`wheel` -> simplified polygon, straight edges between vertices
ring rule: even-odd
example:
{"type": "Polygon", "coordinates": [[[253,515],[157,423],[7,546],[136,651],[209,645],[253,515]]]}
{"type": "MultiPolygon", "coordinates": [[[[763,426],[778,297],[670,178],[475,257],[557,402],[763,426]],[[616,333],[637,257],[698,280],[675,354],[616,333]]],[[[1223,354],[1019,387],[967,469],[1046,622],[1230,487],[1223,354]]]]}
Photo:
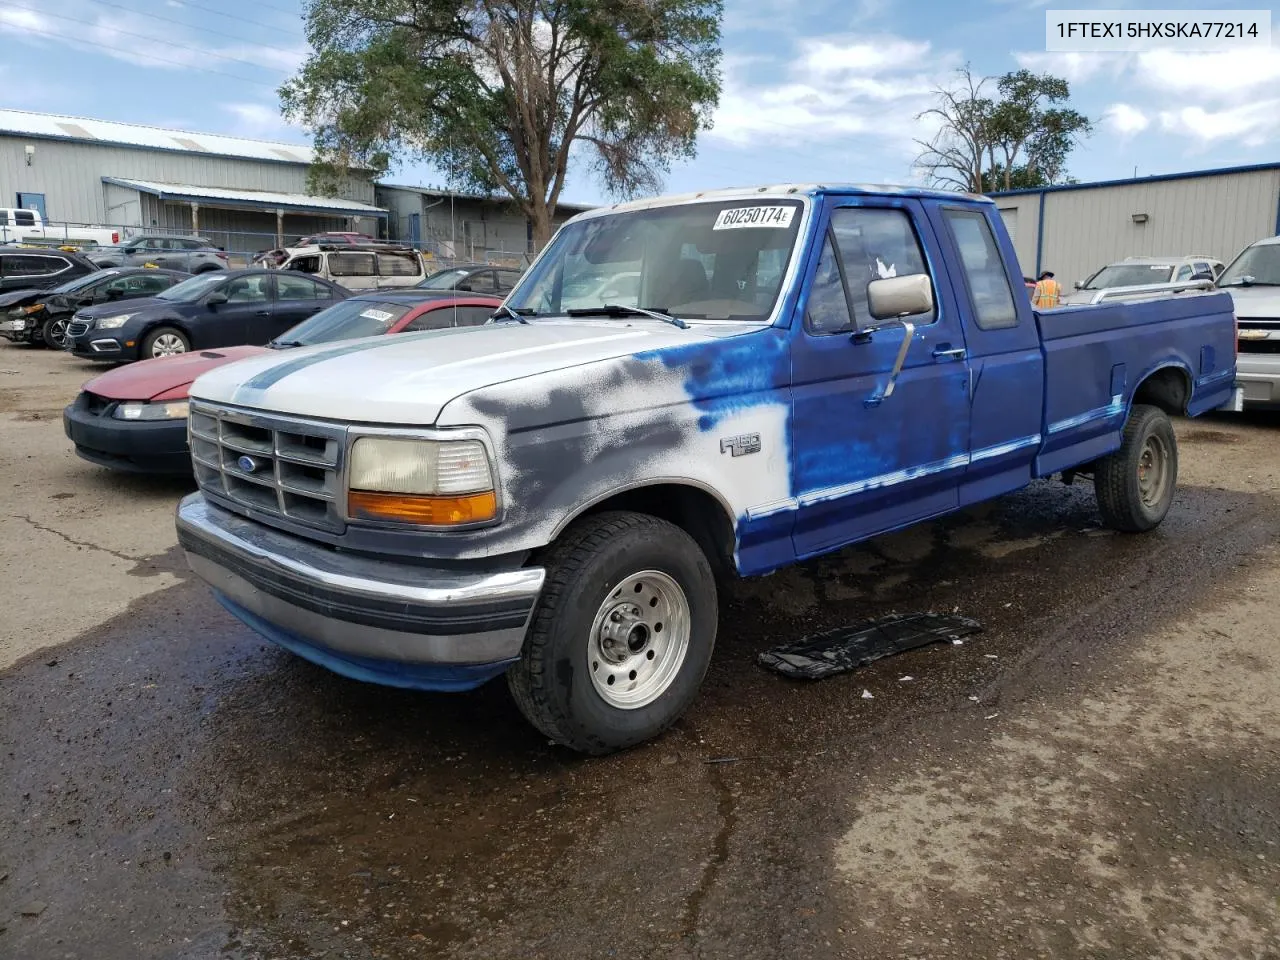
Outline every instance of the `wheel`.
{"type": "Polygon", "coordinates": [[[544,556],[548,576],[519,660],[507,673],[508,685],[522,714],[546,737],[577,751],[598,756],[649,740],[667,729],[692,703],[709,664],[717,630],[718,602],[713,572],[703,552],[688,534],[669,522],[645,514],[610,512],[589,516],[571,526],[544,556]]]}
{"type": "Polygon", "coordinates": [[[72,344],[67,334],[69,319],[65,316],[46,318],[41,329],[41,338],[46,346],[55,349],[68,350],[72,344]]]}
{"type": "Polygon", "coordinates": [[[184,333],[172,327],[159,327],[147,334],[142,343],[141,354],[144,359],[175,355],[185,353],[190,349],[190,342],[184,333]]]}
{"type": "Polygon", "coordinates": [[[1178,457],[1175,434],[1169,417],[1160,409],[1149,405],[1134,405],[1125,426],[1120,449],[1096,462],[1094,472],[1094,482],[1098,501],[1104,522],[1114,529],[1126,532],[1146,532],[1160,524],[1170,508],[1177,480],[1178,457]]]}

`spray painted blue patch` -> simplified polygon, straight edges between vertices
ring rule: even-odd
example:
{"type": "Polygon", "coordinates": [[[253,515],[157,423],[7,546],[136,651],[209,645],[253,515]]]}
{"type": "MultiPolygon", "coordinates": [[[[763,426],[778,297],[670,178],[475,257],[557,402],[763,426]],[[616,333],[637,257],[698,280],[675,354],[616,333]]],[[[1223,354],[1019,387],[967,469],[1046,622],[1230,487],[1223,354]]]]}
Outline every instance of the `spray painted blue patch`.
{"type": "Polygon", "coordinates": [[[701,432],[711,431],[724,417],[754,407],[787,402],[776,392],[789,386],[790,372],[787,332],[770,327],[751,333],[638,353],[636,359],[642,361],[658,361],[670,369],[679,369],[685,372],[684,386],[695,408],[701,412],[698,424],[701,432]]]}
{"type": "Polygon", "coordinates": [[[214,596],[227,610],[264,638],[310,662],[350,679],[398,688],[439,692],[460,692],[473,689],[503,673],[514,663],[515,659],[482,664],[411,664],[360,657],[341,653],[319,646],[300,636],[270,623],[215,591],[214,596]]]}

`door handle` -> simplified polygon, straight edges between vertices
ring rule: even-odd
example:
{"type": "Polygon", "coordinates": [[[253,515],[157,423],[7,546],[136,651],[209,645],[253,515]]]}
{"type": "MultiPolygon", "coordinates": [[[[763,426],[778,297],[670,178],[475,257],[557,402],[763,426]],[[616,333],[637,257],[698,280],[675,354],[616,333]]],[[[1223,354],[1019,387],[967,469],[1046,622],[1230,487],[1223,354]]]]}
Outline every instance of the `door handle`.
{"type": "Polygon", "coordinates": [[[966,348],[948,348],[938,347],[933,350],[932,355],[937,360],[946,360],[963,359],[966,355],[966,348]]]}
{"type": "Polygon", "coordinates": [[[260,310],[255,312],[255,316],[265,317],[270,315],[270,310],[260,310]]]}

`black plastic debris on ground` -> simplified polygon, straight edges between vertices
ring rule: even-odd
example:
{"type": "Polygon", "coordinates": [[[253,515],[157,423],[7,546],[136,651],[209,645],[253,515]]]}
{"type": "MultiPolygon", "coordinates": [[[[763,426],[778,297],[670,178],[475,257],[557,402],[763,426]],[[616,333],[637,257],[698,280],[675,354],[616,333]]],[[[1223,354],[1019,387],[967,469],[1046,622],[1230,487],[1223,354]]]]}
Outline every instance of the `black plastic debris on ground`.
{"type": "Polygon", "coordinates": [[[935,643],[958,640],[983,630],[978,621],[955,615],[923,613],[889,616],[854,626],[842,627],[761,653],[757,659],[759,664],[782,675],[797,679],[817,680],[856,669],[883,658],[935,643]]]}

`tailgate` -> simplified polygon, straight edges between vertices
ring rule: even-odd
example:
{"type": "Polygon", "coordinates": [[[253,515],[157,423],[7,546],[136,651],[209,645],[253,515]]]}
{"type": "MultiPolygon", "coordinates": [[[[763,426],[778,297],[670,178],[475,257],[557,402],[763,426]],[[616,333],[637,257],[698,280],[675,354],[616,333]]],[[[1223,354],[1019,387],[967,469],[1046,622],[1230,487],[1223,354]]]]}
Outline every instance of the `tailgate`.
{"type": "Polygon", "coordinates": [[[1045,392],[1044,437],[1036,472],[1043,476],[1092,461],[1118,448],[1125,419],[1137,387],[1156,370],[1171,366],[1180,369],[1192,381],[1187,406],[1193,416],[1230,401],[1235,376],[1235,334],[1233,304],[1228,293],[1176,296],[1156,300],[1064,308],[1036,313],[1045,357],[1045,392]]]}

